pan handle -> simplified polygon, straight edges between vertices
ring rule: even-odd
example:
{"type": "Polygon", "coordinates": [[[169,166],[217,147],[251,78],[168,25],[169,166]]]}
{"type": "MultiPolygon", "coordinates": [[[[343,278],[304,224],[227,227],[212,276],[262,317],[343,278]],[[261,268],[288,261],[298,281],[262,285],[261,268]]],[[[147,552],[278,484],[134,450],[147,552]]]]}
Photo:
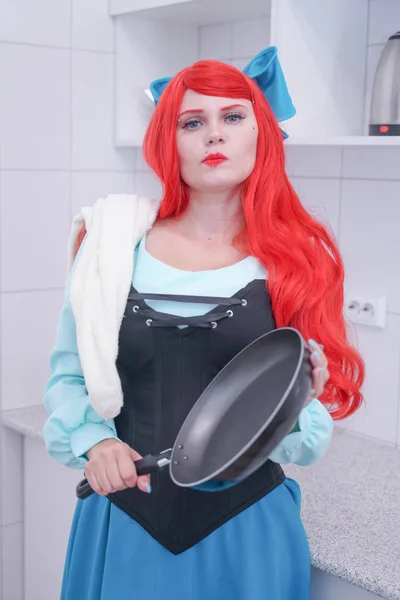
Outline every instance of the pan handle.
{"type": "MultiPolygon", "coordinates": [[[[136,469],[137,475],[140,476],[156,472],[161,469],[170,464],[172,449],[169,449],[162,452],[158,455],[148,455],[141,459],[134,462],[136,469]]],[[[94,493],[94,491],[85,477],[77,486],[76,491],[77,498],[83,500],[87,498],[94,493]]]]}
{"type": "Polygon", "coordinates": [[[162,452],[158,455],[148,455],[134,463],[136,468],[137,475],[140,476],[156,472],[161,469],[170,464],[171,458],[171,454],[172,450],[167,450],[162,452]]]}
{"type": "Polygon", "coordinates": [[[78,499],[83,500],[87,498],[94,493],[94,491],[85,477],[84,479],[80,481],[76,488],[76,494],[78,499]]]}

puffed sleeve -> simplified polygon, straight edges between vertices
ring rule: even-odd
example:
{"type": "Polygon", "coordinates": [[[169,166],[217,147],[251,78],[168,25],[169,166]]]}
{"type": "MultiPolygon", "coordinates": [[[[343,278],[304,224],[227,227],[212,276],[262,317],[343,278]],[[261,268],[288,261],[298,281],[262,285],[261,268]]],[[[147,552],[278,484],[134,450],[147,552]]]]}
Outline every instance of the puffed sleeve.
{"type": "Polygon", "coordinates": [[[321,458],[328,448],[332,437],[333,429],[333,420],[329,413],[322,403],[317,399],[313,399],[308,405],[304,407],[298,419],[296,428],[284,438],[277,448],[272,453],[269,458],[273,461],[282,464],[292,463],[302,466],[308,466],[315,463],[321,458]]]}
{"type": "MultiPolygon", "coordinates": [[[[48,417],[43,430],[43,435],[47,451],[57,461],[71,468],[83,469],[87,461],[86,452],[96,444],[105,439],[112,438],[118,439],[113,419],[108,421],[99,416],[90,404],[78,352],[75,321],[69,301],[69,287],[73,268],[66,287],[66,294],[58,325],[55,345],[50,356],[50,365],[51,375],[45,389],[44,402],[48,417]]],[[[75,264],[79,259],[79,252],[75,264]]]]}

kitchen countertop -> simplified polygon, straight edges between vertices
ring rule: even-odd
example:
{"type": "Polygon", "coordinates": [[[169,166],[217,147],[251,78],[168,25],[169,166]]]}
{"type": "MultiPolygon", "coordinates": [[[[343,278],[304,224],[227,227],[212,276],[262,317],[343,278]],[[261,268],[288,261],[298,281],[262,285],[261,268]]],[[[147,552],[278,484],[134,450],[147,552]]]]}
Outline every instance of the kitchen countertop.
{"type": "Polygon", "coordinates": [[[337,427],[329,450],[318,464],[306,468],[293,465],[283,467],[286,474],[299,482],[302,490],[302,516],[310,543],[313,566],[387,599],[400,600],[400,450],[378,442],[348,433],[337,427]]]}
{"type": "Polygon", "coordinates": [[[4,425],[26,436],[41,440],[43,439],[42,430],[46,420],[47,416],[44,406],[40,405],[31,407],[13,410],[9,410],[1,412],[1,419],[4,425]]]}
{"type": "MultiPolygon", "coordinates": [[[[325,457],[315,465],[306,468],[293,465],[284,465],[286,475],[297,480],[302,488],[302,516],[310,544],[313,566],[389,600],[400,600],[400,451],[382,443],[357,436],[336,427],[331,445],[325,457]]],[[[3,412],[2,417],[3,424],[24,435],[37,439],[42,439],[42,429],[47,415],[42,406],[29,408],[3,412]]]]}

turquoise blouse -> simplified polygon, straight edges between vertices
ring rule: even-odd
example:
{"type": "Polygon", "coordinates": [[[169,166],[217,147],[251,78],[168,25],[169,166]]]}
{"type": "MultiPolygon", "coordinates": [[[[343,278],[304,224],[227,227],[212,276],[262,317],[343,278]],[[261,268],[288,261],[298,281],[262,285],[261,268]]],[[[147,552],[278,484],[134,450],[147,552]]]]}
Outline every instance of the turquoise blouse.
{"type": "MultiPolygon", "coordinates": [[[[84,469],[87,459],[86,454],[94,445],[107,438],[118,438],[113,420],[104,420],[91,406],[78,353],[75,321],[69,301],[69,278],[58,326],[55,345],[50,356],[51,375],[45,389],[44,402],[48,415],[43,431],[47,451],[54,459],[71,468],[84,469]]],[[[266,271],[254,257],[248,257],[233,265],[219,269],[196,272],[184,271],[170,266],[154,258],[146,251],[146,235],[136,249],[135,266],[133,276],[133,285],[140,293],[154,293],[229,297],[255,279],[266,279],[266,271]]],[[[328,448],[333,430],[333,419],[318,399],[314,399],[302,410],[295,429],[286,436],[270,456],[271,460],[282,464],[291,463],[305,466],[316,462],[328,448]]],[[[213,305],[205,304],[181,303],[166,301],[148,301],[152,308],[163,312],[181,316],[193,316],[203,314],[212,309],[213,305]]],[[[79,252],[75,262],[79,260],[79,252]]]]}

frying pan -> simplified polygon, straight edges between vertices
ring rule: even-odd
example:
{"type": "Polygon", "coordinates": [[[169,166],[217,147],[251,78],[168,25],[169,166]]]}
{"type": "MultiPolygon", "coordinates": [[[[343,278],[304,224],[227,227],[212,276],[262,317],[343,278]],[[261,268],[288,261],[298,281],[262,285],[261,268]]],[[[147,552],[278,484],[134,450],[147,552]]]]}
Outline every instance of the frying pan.
{"type": "MultiPolygon", "coordinates": [[[[183,487],[195,487],[212,480],[219,481],[239,482],[252,474],[266,462],[271,453],[294,426],[311,390],[312,367],[309,359],[310,353],[300,333],[292,328],[281,328],[268,333],[255,340],[234,357],[217,375],[200,396],[182,425],[172,449],[164,450],[158,455],[148,455],[135,463],[138,476],[148,474],[168,466],[171,479],[177,485],[183,487]]],[[[77,485],[77,496],[82,500],[94,492],[85,478],[77,485]]]]}

